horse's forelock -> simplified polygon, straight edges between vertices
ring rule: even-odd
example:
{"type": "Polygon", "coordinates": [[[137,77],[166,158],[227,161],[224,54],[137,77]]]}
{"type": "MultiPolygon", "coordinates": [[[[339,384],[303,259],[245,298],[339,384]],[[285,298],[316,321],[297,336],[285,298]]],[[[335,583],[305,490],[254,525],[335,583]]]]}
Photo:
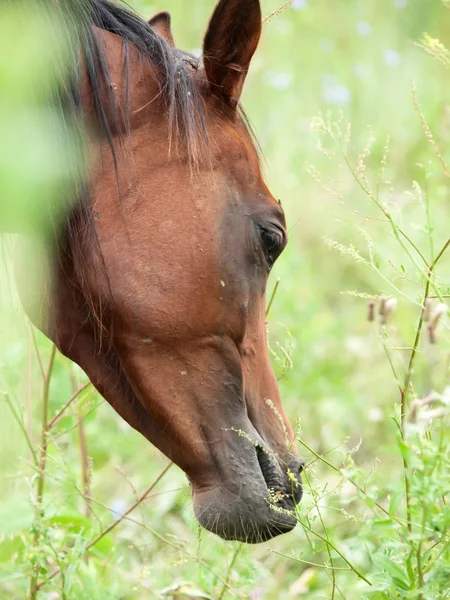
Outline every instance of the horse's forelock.
{"type": "MultiPolygon", "coordinates": [[[[203,150],[207,147],[208,140],[203,103],[196,86],[191,77],[188,66],[192,59],[185,54],[171,46],[151,28],[149,24],[130,9],[124,2],[114,3],[107,0],[81,0],[85,10],[78,10],[78,16],[81,20],[78,39],[84,59],[84,66],[91,89],[96,114],[114,155],[115,151],[112,131],[120,133],[119,118],[129,120],[128,105],[118,110],[114,90],[111,84],[108,62],[97,36],[95,28],[115,34],[122,38],[127,95],[131,77],[128,58],[131,43],[143,59],[149,61],[156,70],[160,81],[160,97],[166,104],[171,140],[183,145],[187,153],[190,165],[195,167],[204,154],[203,150]],[[120,112],[125,110],[125,116],[120,112]]],[[[72,85],[73,92],[79,96],[80,89],[72,85]]],[[[74,104],[80,104],[77,97],[74,104]]]]}

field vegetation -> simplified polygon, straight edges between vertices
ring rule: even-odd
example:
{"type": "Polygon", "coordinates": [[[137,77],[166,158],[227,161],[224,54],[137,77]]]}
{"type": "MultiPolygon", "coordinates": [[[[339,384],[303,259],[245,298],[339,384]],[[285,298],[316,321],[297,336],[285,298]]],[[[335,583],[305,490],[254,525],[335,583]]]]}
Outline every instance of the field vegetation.
{"type": "MultiPolygon", "coordinates": [[[[80,369],[57,353],[51,343],[29,324],[21,311],[10,270],[16,241],[4,236],[0,291],[0,600],[140,600],[160,597],[267,600],[443,600],[450,597],[450,341],[448,311],[450,292],[450,51],[450,13],[445,2],[416,0],[295,0],[265,22],[262,42],[251,69],[243,101],[262,145],[265,176],[275,196],[281,198],[287,215],[290,243],[270,276],[269,297],[279,279],[268,317],[270,347],[287,411],[296,428],[298,448],[305,460],[304,498],[297,511],[298,527],[291,533],[255,547],[224,542],[195,524],[186,476],[124,422],[92,389],[80,369]]],[[[58,208],[58,190],[73,173],[73,149],[54,112],[43,101],[45,88],[58,73],[67,42],[31,2],[11,3],[0,21],[0,219],[21,219],[42,227],[40,216],[50,198],[58,208]]],[[[214,3],[210,0],[134,0],[133,6],[148,18],[158,10],[169,9],[178,46],[196,53],[214,3]]],[[[273,0],[261,1],[268,17],[280,4],[273,0]]]]}

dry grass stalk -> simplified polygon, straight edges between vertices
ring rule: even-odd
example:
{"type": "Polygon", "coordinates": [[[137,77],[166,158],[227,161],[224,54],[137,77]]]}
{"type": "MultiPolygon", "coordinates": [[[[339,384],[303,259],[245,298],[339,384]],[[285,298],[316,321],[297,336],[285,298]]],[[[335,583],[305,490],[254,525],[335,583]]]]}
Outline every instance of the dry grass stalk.
{"type": "Polygon", "coordinates": [[[288,0],[288,1],[284,3],[284,4],[264,18],[263,20],[263,24],[267,23],[268,22],[274,18],[279,16],[284,10],[293,4],[293,0],[288,0]]]}

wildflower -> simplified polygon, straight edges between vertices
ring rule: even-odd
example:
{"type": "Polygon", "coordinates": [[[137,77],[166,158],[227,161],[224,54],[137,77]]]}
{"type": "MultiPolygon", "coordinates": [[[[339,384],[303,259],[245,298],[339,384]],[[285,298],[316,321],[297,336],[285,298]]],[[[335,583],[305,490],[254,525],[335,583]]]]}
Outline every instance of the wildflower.
{"type": "Polygon", "coordinates": [[[410,410],[407,423],[407,432],[413,434],[423,434],[425,430],[429,425],[433,421],[444,418],[448,415],[449,408],[446,396],[447,387],[442,394],[437,393],[433,391],[428,394],[423,398],[416,398],[411,404],[410,410]],[[439,403],[441,406],[434,406],[439,403]]]}
{"type": "Polygon", "coordinates": [[[438,323],[441,318],[442,317],[447,314],[448,310],[447,304],[441,303],[436,306],[432,316],[431,322],[430,324],[436,327],[438,323]]]}
{"type": "Polygon", "coordinates": [[[356,24],[356,30],[359,35],[363,37],[369,36],[372,32],[372,28],[370,24],[368,22],[364,21],[358,21],[356,24]]]}
{"type": "Polygon", "coordinates": [[[429,340],[431,344],[435,344],[437,340],[436,331],[439,323],[443,316],[447,314],[448,310],[447,306],[443,303],[439,303],[436,307],[430,319],[428,326],[428,330],[429,340]]]}
{"type": "Polygon", "coordinates": [[[384,325],[388,322],[389,318],[391,317],[397,306],[397,298],[387,298],[383,296],[380,299],[379,313],[380,317],[380,323],[384,325]]]}
{"type": "Polygon", "coordinates": [[[429,324],[427,329],[428,331],[428,335],[430,344],[435,344],[437,341],[436,331],[434,327],[431,326],[431,324],[429,324]]]}
{"type": "Polygon", "coordinates": [[[397,299],[395,298],[388,298],[390,299],[386,300],[384,309],[386,318],[389,318],[395,310],[397,306],[397,299]]]}
{"type": "Polygon", "coordinates": [[[387,49],[384,53],[384,58],[387,65],[393,67],[398,67],[401,63],[402,62],[402,58],[400,54],[394,50],[390,49],[387,49]]]}

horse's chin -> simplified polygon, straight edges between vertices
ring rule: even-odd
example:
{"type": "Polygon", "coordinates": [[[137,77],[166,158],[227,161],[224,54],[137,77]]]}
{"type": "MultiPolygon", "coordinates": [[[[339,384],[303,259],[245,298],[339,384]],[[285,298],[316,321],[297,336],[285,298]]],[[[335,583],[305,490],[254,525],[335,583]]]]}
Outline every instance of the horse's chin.
{"type": "Polygon", "coordinates": [[[249,499],[236,494],[225,488],[220,487],[200,494],[194,501],[195,514],[201,526],[225,540],[234,540],[252,544],[262,543],[275,537],[293,530],[297,523],[293,513],[294,509],[293,504],[289,510],[276,505],[271,505],[268,499],[256,494],[249,499]]]}
{"type": "Polygon", "coordinates": [[[208,485],[197,488],[193,481],[193,499],[195,515],[201,526],[226,540],[236,540],[252,544],[264,542],[272,538],[290,531],[296,526],[297,520],[295,515],[296,507],[302,496],[302,488],[299,474],[302,468],[302,461],[294,456],[289,456],[289,477],[287,467],[282,468],[273,453],[260,446],[251,446],[241,442],[239,453],[231,452],[220,463],[219,476],[208,485]]]}

